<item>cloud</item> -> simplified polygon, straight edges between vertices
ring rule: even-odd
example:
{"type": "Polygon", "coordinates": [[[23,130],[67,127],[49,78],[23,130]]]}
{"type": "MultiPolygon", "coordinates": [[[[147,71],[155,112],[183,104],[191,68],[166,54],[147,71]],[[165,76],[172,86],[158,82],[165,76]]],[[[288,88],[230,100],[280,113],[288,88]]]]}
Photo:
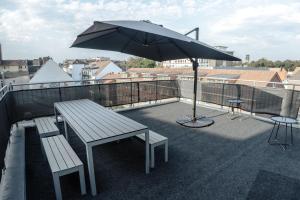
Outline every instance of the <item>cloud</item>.
{"type": "Polygon", "coordinates": [[[278,24],[282,25],[288,23],[294,23],[295,25],[300,23],[300,15],[299,10],[300,6],[294,4],[290,5],[282,4],[275,4],[273,5],[267,5],[261,6],[261,5],[249,7],[241,8],[237,10],[223,19],[221,19],[215,23],[215,25],[212,29],[213,32],[221,32],[232,31],[250,26],[254,27],[258,25],[269,25],[270,23],[275,25],[278,24]]]}
{"type": "Polygon", "coordinates": [[[274,59],[283,58],[297,58],[297,51],[300,44],[300,2],[296,0],[221,0],[136,0],[1,0],[0,13],[0,41],[7,50],[7,58],[42,56],[50,55],[60,61],[68,57],[76,57],[100,55],[117,55],[101,51],[90,51],[71,49],[69,47],[76,36],[89,26],[95,21],[112,20],[142,20],[146,19],[183,33],[197,26],[200,26],[200,36],[201,40],[213,45],[226,45],[241,55],[250,54],[258,58],[267,55],[274,59]],[[279,47],[281,51],[277,53],[279,47]]]}
{"type": "MultiPolygon", "coordinates": [[[[0,37],[5,41],[0,41],[15,47],[17,43],[28,46],[28,48],[35,47],[38,49],[31,49],[35,52],[28,51],[28,54],[36,54],[36,52],[50,52],[52,57],[57,57],[60,61],[64,55],[58,54],[48,49],[65,49],[60,51],[68,55],[70,51],[68,48],[77,35],[90,25],[96,20],[119,20],[123,19],[136,20],[141,20],[146,19],[155,22],[163,24],[169,21],[173,21],[177,19],[183,18],[186,13],[193,15],[197,9],[197,4],[195,0],[169,0],[161,1],[157,0],[151,1],[121,0],[98,0],[90,1],[68,0],[3,0],[4,2],[0,8],[0,37]]],[[[16,55],[7,55],[11,58],[16,55]]],[[[19,54],[17,49],[14,54],[19,54]]]]}

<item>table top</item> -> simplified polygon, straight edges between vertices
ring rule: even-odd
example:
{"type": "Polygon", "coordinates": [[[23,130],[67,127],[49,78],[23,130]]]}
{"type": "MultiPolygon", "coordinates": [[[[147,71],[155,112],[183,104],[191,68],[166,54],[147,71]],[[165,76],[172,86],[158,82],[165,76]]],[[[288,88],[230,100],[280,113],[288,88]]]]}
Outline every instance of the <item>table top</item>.
{"type": "Polygon", "coordinates": [[[55,107],[81,139],[86,143],[92,142],[117,136],[142,130],[147,130],[147,127],[135,121],[115,112],[104,107],[90,100],[86,99],[78,100],[59,102],[54,104],[55,107]]]}
{"type": "Polygon", "coordinates": [[[271,117],[271,121],[272,120],[276,122],[284,123],[293,124],[297,123],[297,120],[296,120],[292,118],[287,117],[275,116],[276,117],[271,117]]]}
{"type": "Polygon", "coordinates": [[[229,99],[228,102],[231,103],[243,103],[243,101],[239,99],[229,99]]]}

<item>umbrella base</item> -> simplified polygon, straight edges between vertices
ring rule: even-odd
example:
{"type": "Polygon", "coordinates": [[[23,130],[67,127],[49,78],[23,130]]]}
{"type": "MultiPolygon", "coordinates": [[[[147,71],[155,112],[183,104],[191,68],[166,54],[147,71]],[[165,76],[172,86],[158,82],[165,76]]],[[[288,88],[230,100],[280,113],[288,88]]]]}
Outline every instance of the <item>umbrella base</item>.
{"type": "Polygon", "coordinates": [[[193,119],[193,117],[189,115],[182,117],[176,120],[177,123],[183,126],[191,128],[200,128],[209,126],[213,124],[214,122],[214,120],[208,118],[202,115],[197,115],[195,119],[193,119]]]}

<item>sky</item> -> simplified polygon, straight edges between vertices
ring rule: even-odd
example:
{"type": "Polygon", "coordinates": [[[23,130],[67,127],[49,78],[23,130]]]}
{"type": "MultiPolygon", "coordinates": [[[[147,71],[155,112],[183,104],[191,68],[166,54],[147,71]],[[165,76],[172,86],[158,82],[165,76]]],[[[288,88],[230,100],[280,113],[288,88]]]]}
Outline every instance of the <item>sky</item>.
{"type": "Polygon", "coordinates": [[[218,45],[223,45],[234,51],[236,56],[244,59],[246,54],[250,54],[250,59],[255,60],[263,57],[273,60],[300,59],[300,0],[154,0],[150,1],[146,0],[45,0],[0,0],[0,40],[4,59],[30,59],[45,56],[50,56],[59,62],[67,58],[88,58],[100,56],[108,56],[114,59],[125,60],[128,56],[120,53],[96,50],[69,48],[76,36],[92,25],[94,21],[117,20],[148,20],[181,33],[185,33],[196,27],[200,27],[199,40],[213,46],[218,45]]]}

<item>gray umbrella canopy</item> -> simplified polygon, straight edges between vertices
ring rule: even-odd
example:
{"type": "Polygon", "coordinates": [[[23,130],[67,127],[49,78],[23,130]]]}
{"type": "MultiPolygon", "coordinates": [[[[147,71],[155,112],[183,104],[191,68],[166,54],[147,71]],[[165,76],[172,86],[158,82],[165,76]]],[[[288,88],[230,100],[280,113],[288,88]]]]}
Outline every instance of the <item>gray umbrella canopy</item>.
{"type": "Polygon", "coordinates": [[[188,58],[198,58],[220,60],[239,61],[240,59],[216,49],[208,45],[176,32],[159,25],[146,21],[107,21],[103,22],[94,22],[94,24],[85,31],[79,35],[72,45],[72,47],[107,50],[120,52],[146,58],[157,61],[161,61],[188,58]]]}
{"type": "Polygon", "coordinates": [[[77,38],[72,45],[72,47],[107,50],[120,52],[146,58],[157,61],[161,61],[188,58],[193,62],[194,77],[193,115],[182,118],[176,121],[182,125],[190,127],[204,127],[213,124],[213,120],[200,115],[196,115],[197,84],[198,58],[207,59],[219,60],[240,61],[240,59],[233,56],[208,45],[166,28],[160,25],[154,24],[148,21],[107,21],[103,22],[94,22],[94,24],[81,34],[77,38]]]}

